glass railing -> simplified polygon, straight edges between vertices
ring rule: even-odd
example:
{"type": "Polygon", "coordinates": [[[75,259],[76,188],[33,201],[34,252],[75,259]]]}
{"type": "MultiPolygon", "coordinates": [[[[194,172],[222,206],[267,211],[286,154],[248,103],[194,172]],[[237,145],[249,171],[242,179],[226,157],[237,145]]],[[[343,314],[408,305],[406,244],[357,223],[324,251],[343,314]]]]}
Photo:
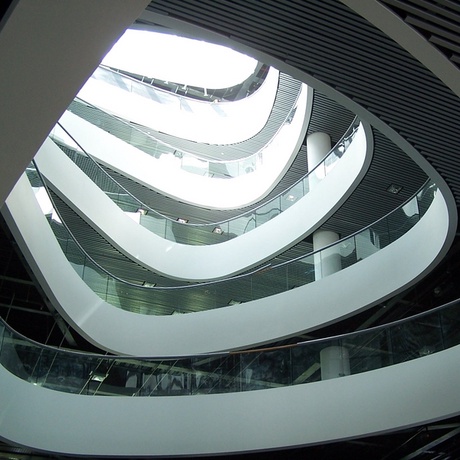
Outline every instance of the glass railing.
{"type": "MultiPolygon", "coordinates": [[[[420,219],[429,207],[437,191],[436,185],[432,182],[428,182],[413,197],[398,208],[364,229],[319,250],[283,263],[269,263],[251,272],[216,281],[197,283],[187,283],[163,277],[145,269],[140,270],[137,264],[126,258],[118,257],[113,252],[113,246],[108,247],[109,255],[105,255],[101,247],[108,243],[103,240],[98,244],[97,254],[89,255],[69,229],[62,218],[54,219],[49,214],[49,221],[65,255],[85,283],[101,298],[114,306],[133,312],[144,314],[163,315],[201,311],[247,302],[281,293],[312,282],[348,267],[368,257],[389,245],[410,230],[420,219]]],[[[93,237],[90,243],[94,246],[93,237]]]]}
{"type": "Polygon", "coordinates": [[[432,354],[460,344],[460,301],[457,300],[441,307],[416,316],[389,324],[353,333],[281,347],[246,351],[173,358],[140,358],[86,354],[41,345],[22,336],[0,321],[0,364],[14,375],[33,384],[63,392],[88,395],[112,395],[142,397],[227,393],[276,388],[308,383],[335,378],[341,378],[405,362],[432,354]]]}
{"type": "MultiPolygon", "coordinates": [[[[112,135],[134,146],[140,150],[158,159],[164,155],[169,155],[168,167],[176,167],[188,172],[209,177],[226,178],[232,178],[251,173],[263,164],[264,152],[283,127],[291,124],[295,114],[299,113],[298,106],[300,95],[306,90],[306,86],[299,83],[300,87],[293,101],[292,106],[281,122],[277,122],[275,127],[273,123],[265,125],[272,126],[269,134],[266,127],[264,137],[265,145],[257,151],[243,158],[228,160],[205,159],[155,138],[153,130],[137,124],[128,122],[110,114],[78,98],[73,101],[68,109],[83,119],[108,132],[112,135]],[[265,138],[270,138],[267,142],[265,138]]],[[[104,68],[99,68],[93,76],[120,87],[124,90],[132,92],[135,88],[143,94],[154,89],[140,82],[128,79],[119,74],[104,68]]],[[[241,156],[241,144],[238,144],[236,152],[241,156]]],[[[202,102],[194,101],[195,104],[205,104],[202,102]]],[[[275,111],[278,120],[280,114],[275,111]]],[[[170,94],[170,98],[178,98],[170,94]]]]}
{"type": "MultiPolygon", "coordinates": [[[[192,86],[148,77],[143,75],[131,73],[124,70],[108,67],[110,71],[121,74],[131,80],[137,81],[154,88],[158,91],[164,91],[185,97],[208,102],[225,101],[236,101],[251,96],[254,92],[258,90],[263,83],[268,73],[270,66],[259,62],[254,71],[245,81],[237,85],[231,87],[220,89],[214,89],[192,86]]],[[[102,64],[100,68],[106,68],[102,64]]]]}
{"type": "Polygon", "coordinates": [[[263,149],[242,159],[222,161],[211,159],[204,159],[177,147],[171,145],[154,137],[153,130],[122,120],[80,99],[75,99],[67,109],[74,114],[123,141],[128,143],[143,152],[157,159],[167,156],[169,169],[173,167],[195,174],[207,177],[229,179],[254,172],[262,163],[263,149]]]}
{"type": "Polygon", "coordinates": [[[138,214],[138,222],[152,232],[166,239],[183,244],[196,245],[203,245],[216,244],[232,239],[256,228],[279,215],[301,199],[332,171],[338,161],[345,153],[353,141],[360,125],[359,119],[355,119],[343,136],[320,163],[286,190],[282,192],[269,201],[252,208],[247,212],[225,221],[203,224],[190,223],[182,218],[174,219],[161,214],[134,196],[114,179],[89,155],[59,122],[50,135],[57,144],[82,171],[124,211],[138,214]]]}

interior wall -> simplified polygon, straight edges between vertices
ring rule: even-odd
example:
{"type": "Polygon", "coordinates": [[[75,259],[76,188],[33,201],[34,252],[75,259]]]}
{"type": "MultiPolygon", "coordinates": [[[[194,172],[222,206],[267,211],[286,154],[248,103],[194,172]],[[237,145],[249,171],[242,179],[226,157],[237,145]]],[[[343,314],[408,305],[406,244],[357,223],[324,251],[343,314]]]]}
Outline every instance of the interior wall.
{"type": "Polygon", "coordinates": [[[20,248],[50,300],[63,316],[85,337],[99,347],[119,353],[141,356],[175,356],[243,348],[299,334],[339,320],[370,307],[410,285],[431,269],[444,255],[451,243],[449,212],[443,196],[439,191],[423,218],[408,232],[392,244],[348,268],[320,280],[280,294],[246,303],[186,315],[154,316],[140,315],[116,308],[104,302],[86,286],[67,261],[36,202],[27,179],[23,178],[8,199],[3,214],[20,248]]]}
{"type": "Polygon", "coordinates": [[[0,421],[0,436],[7,441],[47,451],[76,455],[137,456],[208,455],[271,449],[340,440],[399,429],[457,415],[460,404],[460,368],[458,364],[459,346],[401,364],[364,373],[313,383],[288,387],[237,393],[189,396],[135,397],[84,396],[59,392],[36,386],[19,379],[0,367],[0,403],[2,410],[0,421]]]}

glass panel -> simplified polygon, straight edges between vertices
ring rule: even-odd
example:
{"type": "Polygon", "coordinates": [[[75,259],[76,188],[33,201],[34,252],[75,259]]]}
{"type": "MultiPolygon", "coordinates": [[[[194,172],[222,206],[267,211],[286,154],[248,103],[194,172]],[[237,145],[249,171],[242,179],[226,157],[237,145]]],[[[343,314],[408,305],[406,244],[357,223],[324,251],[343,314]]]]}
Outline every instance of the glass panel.
{"type": "MultiPolygon", "coordinates": [[[[177,228],[177,232],[170,230],[171,219],[161,215],[128,192],[107,173],[85,152],[79,147],[74,139],[59,125],[53,131],[51,136],[62,150],[124,211],[136,213],[140,209],[145,210],[161,222],[161,225],[153,225],[150,219],[140,219],[140,224],[162,237],[186,244],[216,244],[243,234],[272,219],[291,206],[309,192],[311,184],[322,180],[345,152],[359,126],[359,120],[356,119],[339,142],[312,173],[312,177],[307,176],[279,196],[249,212],[230,220],[229,222],[198,225],[191,223],[181,223],[177,228]],[[222,238],[208,238],[214,229],[225,225],[229,227],[222,238]]],[[[76,100],[69,106],[70,111],[147,153],[158,158],[160,155],[169,154],[180,159],[181,167],[188,171],[207,176],[234,177],[230,171],[251,172],[258,164],[262,164],[262,152],[258,152],[250,158],[243,159],[238,163],[209,163],[184,152],[180,152],[171,147],[163,145],[148,134],[141,131],[141,127],[135,127],[82,101],[76,100]]]]}
{"type": "Polygon", "coordinates": [[[439,351],[443,348],[441,326],[438,314],[434,314],[421,317],[389,328],[392,349],[393,363],[402,362],[424,356],[439,351]]]}
{"type": "Polygon", "coordinates": [[[296,385],[365,372],[429,355],[460,343],[459,324],[460,303],[456,302],[430,312],[389,325],[336,337],[289,346],[233,353],[206,355],[176,359],[139,359],[128,357],[112,357],[77,353],[43,346],[32,342],[20,336],[5,326],[1,348],[0,363],[9,371],[23,380],[58,391],[89,395],[158,396],[222,393],[275,388],[288,385],[296,385]]]}
{"type": "Polygon", "coordinates": [[[308,343],[291,348],[291,354],[292,360],[291,375],[292,385],[301,384],[313,382],[321,380],[321,367],[320,352],[325,347],[324,343],[314,343],[308,344],[308,343]]]}
{"type": "Polygon", "coordinates": [[[388,339],[386,330],[378,330],[380,331],[361,334],[350,335],[343,339],[342,344],[349,351],[350,367],[351,374],[355,374],[380,368],[391,364],[390,351],[388,339]]]}
{"type": "MultiPolygon", "coordinates": [[[[48,216],[51,227],[69,261],[85,282],[102,298],[121,308],[138,313],[163,315],[178,312],[190,312],[216,308],[263,298],[295,288],[314,281],[319,277],[334,273],[372,255],[395,239],[409,231],[419,220],[417,200],[411,200],[376,223],[353,236],[339,241],[334,245],[312,254],[277,265],[268,264],[250,273],[210,283],[187,284],[145,271],[138,271],[128,279],[130,261],[120,254],[120,260],[124,261],[121,268],[102,257],[100,252],[89,255],[76,243],[64,224],[59,223],[57,218],[53,219],[53,214],[48,216]],[[95,256],[98,260],[90,260],[95,256]]],[[[183,227],[177,222],[169,220],[167,231],[180,238],[183,227]]],[[[225,240],[228,234],[228,226],[222,224],[220,233],[214,231],[215,239],[225,240]]],[[[434,197],[432,184],[427,184],[424,190],[430,190],[429,196],[434,197]]],[[[417,195],[422,196],[422,191],[417,195]]]]}

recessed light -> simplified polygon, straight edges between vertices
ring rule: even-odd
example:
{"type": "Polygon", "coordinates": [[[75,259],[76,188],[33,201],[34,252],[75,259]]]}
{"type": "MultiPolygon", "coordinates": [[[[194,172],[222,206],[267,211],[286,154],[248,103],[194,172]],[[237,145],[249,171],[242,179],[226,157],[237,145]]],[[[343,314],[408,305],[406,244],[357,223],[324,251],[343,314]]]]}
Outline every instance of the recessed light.
{"type": "Polygon", "coordinates": [[[156,283],[153,283],[144,281],[142,284],[143,287],[149,287],[147,288],[155,287],[156,285],[156,283]]]}
{"type": "Polygon", "coordinates": [[[237,305],[242,303],[241,301],[232,299],[228,302],[228,305],[237,305]]]}
{"type": "Polygon", "coordinates": [[[398,194],[403,188],[402,186],[394,185],[396,184],[391,184],[387,189],[388,192],[394,194],[398,194]]]}
{"type": "Polygon", "coordinates": [[[297,197],[291,194],[289,195],[287,195],[285,199],[288,201],[293,202],[297,199],[297,197]]]}
{"type": "Polygon", "coordinates": [[[91,381],[100,382],[102,383],[108,375],[108,374],[100,372],[95,371],[91,371],[90,374],[90,379],[91,381]]]}

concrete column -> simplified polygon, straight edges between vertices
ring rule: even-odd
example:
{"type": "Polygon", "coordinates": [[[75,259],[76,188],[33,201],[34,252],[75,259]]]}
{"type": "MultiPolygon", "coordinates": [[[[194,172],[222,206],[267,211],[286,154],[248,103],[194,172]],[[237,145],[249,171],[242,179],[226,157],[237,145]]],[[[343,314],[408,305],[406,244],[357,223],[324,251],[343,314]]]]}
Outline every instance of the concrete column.
{"type": "Polygon", "coordinates": [[[325,380],[350,375],[350,364],[348,351],[345,347],[339,346],[330,346],[320,351],[321,380],[325,380]]]}
{"type": "MultiPolygon", "coordinates": [[[[321,162],[331,149],[331,140],[328,134],[320,132],[310,134],[307,138],[307,154],[308,170],[311,171],[321,162]]],[[[309,180],[310,190],[322,179],[324,178],[325,173],[324,169],[321,165],[315,172],[311,174],[309,180]]]]}
{"type": "MultiPolygon", "coordinates": [[[[315,280],[323,278],[336,272],[341,270],[341,256],[338,247],[334,246],[314,254],[315,276],[315,280]]],[[[313,235],[313,250],[316,251],[339,240],[339,235],[334,232],[326,230],[317,230],[313,235]]]]}

